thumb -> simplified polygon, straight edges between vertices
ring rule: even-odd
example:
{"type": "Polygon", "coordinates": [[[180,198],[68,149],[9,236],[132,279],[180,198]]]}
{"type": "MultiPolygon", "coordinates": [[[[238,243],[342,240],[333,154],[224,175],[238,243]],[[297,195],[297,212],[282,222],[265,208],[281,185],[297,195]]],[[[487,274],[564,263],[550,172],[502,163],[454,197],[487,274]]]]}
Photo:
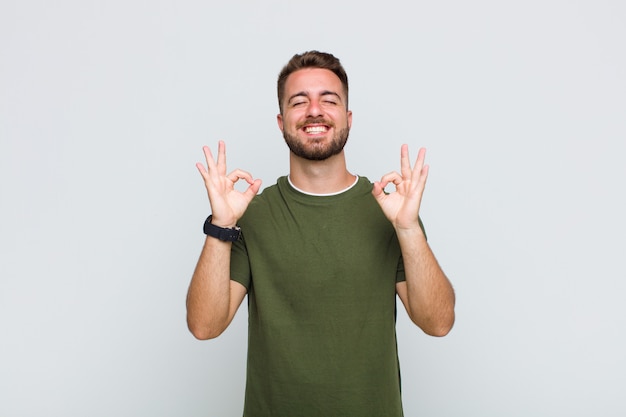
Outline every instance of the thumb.
{"type": "Polygon", "coordinates": [[[252,199],[258,192],[262,183],[262,179],[255,179],[246,190],[244,193],[249,200],[253,200],[252,199]]]}
{"type": "Polygon", "coordinates": [[[379,200],[383,197],[385,196],[384,189],[383,185],[379,182],[377,181],[373,183],[372,194],[377,200],[379,200]]]}

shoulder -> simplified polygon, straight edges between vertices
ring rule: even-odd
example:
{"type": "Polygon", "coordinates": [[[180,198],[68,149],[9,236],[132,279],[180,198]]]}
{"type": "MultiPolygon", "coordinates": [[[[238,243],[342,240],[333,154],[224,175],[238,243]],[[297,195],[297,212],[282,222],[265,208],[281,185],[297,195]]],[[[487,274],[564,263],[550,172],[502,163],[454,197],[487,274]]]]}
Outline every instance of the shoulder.
{"type": "Polygon", "coordinates": [[[279,177],[275,183],[261,190],[261,192],[255,196],[251,202],[250,206],[254,207],[255,206],[266,204],[274,200],[279,197],[281,193],[282,183],[286,182],[286,176],[282,177],[279,177]]]}
{"type": "Polygon", "coordinates": [[[265,188],[253,198],[239,222],[249,222],[261,216],[262,218],[266,212],[267,213],[271,206],[275,206],[282,199],[281,195],[282,193],[280,189],[281,188],[280,183],[286,181],[286,177],[279,177],[276,183],[265,188]]]}

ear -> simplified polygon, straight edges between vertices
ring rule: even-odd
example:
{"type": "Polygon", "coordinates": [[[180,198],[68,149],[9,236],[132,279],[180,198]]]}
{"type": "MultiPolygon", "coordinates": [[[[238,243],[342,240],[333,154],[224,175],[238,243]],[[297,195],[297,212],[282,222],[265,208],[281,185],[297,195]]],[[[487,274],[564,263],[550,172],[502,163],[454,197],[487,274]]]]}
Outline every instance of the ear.
{"type": "Polygon", "coordinates": [[[352,120],[352,111],[348,110],[347,113],[347,120],[348,128],[351,128],[352,120]]]}
{"type": "Polygon", "coordinates": [[[281,133],[284,129],[283,121],[282,116],[283,115],[279,113],[277,116],[277,120],[278,126],[281,131],[281,133]]]}

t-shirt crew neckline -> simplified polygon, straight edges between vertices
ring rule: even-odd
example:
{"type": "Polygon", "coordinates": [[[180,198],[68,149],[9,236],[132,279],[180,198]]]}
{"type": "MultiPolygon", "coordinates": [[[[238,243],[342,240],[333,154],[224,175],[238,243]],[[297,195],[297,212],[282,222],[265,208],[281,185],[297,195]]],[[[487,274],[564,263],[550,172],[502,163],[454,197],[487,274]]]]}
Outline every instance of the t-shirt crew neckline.
{"type": "Polygon", "coordinates": [[[344,193],[354,188],[359,181],[360,177],[357,175],[355,175],[355,181],[351,185],[344,189],[336,192],[330,193],[311,193],[300,189],[293,184],[289,175],[287,178],[289,185],[296,191],[302,194],[315,197],[327,197],[339,195],[344,193]]]}

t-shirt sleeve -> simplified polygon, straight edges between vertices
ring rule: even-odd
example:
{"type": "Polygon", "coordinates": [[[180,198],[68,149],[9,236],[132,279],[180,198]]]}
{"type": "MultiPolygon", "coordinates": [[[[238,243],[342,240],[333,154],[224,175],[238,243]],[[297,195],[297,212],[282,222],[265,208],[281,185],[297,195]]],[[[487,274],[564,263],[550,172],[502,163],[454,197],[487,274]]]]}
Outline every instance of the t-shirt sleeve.
{"type": "Polygon", "coordinates": [[[428,240],[424,225],[422,221],[421,217],[418,217],[418,221],[421,229],[422,229],[422,233],[423,232],[426,239],[427,240],[428,240]]]}
{"type": "Polygon", "coordinates": [[[232,244],[231,252],[230,271],[230,278],[235,281],[243,285],[248,290],[250,289],[251,273],[247,249],[243,233],[239,239],[232,244]]]}
{"type": "Polygon", "coordinates": [[[398,262],[396,274],[396,283],[403,282],[406,280],[404,268],[403,260],[402,256],[400,256],[398,262]]]}

